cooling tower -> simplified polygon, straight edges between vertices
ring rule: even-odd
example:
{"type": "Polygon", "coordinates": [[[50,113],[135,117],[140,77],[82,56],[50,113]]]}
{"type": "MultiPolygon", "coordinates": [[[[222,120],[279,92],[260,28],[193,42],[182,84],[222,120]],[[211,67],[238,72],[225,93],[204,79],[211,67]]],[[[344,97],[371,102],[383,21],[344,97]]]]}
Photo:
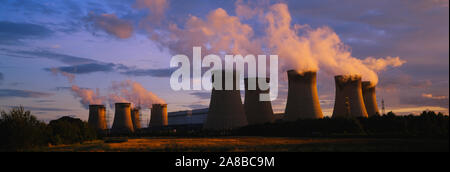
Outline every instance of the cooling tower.
{"type": "Polygon", "coordinates": [[[130,108],[131,104],[129,103],[116,103],[115,106],[115,115],[113,124],[112,128],[112,132],[117,133],[130,133],[134,132],[134,129],[131,117],[131,110],[130,108]]]}
{"type": "Polygon", "coordinates": [[[168,123],[167,104],[154,104],[152,105],[151,114],[151,118],[149,126],[154,127],[158,127],[167,126],[168,124],[168,123]]]}
{"type": "Polygon", "coordinates": [[[89,113],[88,124],[93,127],[97,130],[99,131],[103,131],[107,130],[106,115],[106,109],[104,105],[89,105],[89,113]]]}
{"type": "Polygon", "coordinates": [[[131,117],[133,125],[135,131],[141,129],[141,124],[140,115],[139,111],[140,112],[139,108],[132,108],[131,111],[131,117]]]}
{"type": "MultiPolygon", "coordinates": [[[[222,73],[222,89],[216,89],[213,87],[211,95],[210,103],[209,108],[208,115],[204,124],[204,129],[221,130],[232,129],[248,125],[247,120],[245,115],[245,111],[242,102],[239,88],[236,87],[236,82],[240,83],[238,77],[239,76],[238,72],[234,71],[215,71],[213,76],[220,72],[222,73]],[[226,73],[233,76],[233,88],[230,90],[225,90],[225,79],[226,73]]],[[[218,84],[214,80],[214,76],[212,82],[218,84]]]]}
{"type": "Polygon", "coordinates": [[[374,116],[379,115],[379,110],[377,105],[376,92],[375,86],[372,85],[370,81],[364,81],[366,82],[362,82],[362,91],[364,102],[368,115],[369,116],[374,116]]]}
{"type": "Polygon", "coordinates": [[[300,119],[314,119],[323,118],[323,116],[319,101],[317,89],[317,72],[305,72],[301,74],[294,70],[287,71],[289,83],[288,88],[288,95],[286,107],[285,112],[285,119],[288,121],[294,121],[300,119]]]}
{"type": "MultiPolygon", "coordinates": [[[[245,97],[244,106],[245,112],[247,119],[249,125],[256,124],[263,124],[268,122],[272,122],[273,118],[273,110],[270,101],[260,101],[260,94],[269,94],[269,90],[262,91],[258,85],[258,78],[245,78],[245,97]],[[256,85],[256,90],[249,90],[249,81],[255,83],[256,85]]],[[[267,84],[269,82],[269,78],[264,78],[264,81],[265,79],[267,84]]]]}
{"type": "Polygon", "coordinates": [[[335,103],[332,117],[368,117],[368,115],[365,107],[363,98],[362,93],[362,85],[360,76],[351,76],[347,75],[345,76],[339,75],[341,76],[335,76],[336,92],[335,99],[335,103]]]}

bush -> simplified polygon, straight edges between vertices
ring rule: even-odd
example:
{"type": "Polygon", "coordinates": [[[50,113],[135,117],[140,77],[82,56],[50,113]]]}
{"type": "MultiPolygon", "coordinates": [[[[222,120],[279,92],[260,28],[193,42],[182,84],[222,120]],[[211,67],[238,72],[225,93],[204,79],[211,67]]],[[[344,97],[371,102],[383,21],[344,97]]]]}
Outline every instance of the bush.
{"type": "Polygon", "coordinates": [[[68,117],[67,116],[59,119],[51,121],[48,126],[51,132],[50,139],[51,143],[55,145],[60,144],[66,144],[81,143],[84,141],[88,141],[96,139],[97,135],[96,131],[85,122],[84,122],[79,119],[68,117]]]}
{"type": "Polygon", "coordinates": [[[47,144],[47,129],[45,123],[37,120],[35,116],[31,115],[31,111],[25,111],[23,107],[20,107],[11,109],[8,113],[1,111],[0,124],[0,150],[7,151],[15,151],[43,146],[47,144]]]}

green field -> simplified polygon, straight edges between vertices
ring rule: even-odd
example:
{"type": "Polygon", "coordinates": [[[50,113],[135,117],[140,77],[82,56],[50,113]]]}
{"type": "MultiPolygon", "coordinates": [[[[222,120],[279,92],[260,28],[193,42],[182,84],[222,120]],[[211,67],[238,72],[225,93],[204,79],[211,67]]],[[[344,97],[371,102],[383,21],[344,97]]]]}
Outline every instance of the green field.
{"type": "Polygon", "coordinates": [[[123,139],[121,143],[105,141],[113,139],[98,140],[81,144],[52,146],[40,149],[35,151],[63,152],[67,151],[84,152],[126,152],[130,151],[161,152],[195,152],[199,151],[204,152],[213,152],[217,151],[224,152],[295,152],[321,152],[325,151],[340,152],[344,152],[348,151],[355,152],[382,152],[427,151],[449,151],[449,139],[389,139],[367,138],[285,138],[263,137],[228,137],[206,138],[184,138],[162,137],[153,137],[151,138],[113,138],[117,140],[123,139]]]}

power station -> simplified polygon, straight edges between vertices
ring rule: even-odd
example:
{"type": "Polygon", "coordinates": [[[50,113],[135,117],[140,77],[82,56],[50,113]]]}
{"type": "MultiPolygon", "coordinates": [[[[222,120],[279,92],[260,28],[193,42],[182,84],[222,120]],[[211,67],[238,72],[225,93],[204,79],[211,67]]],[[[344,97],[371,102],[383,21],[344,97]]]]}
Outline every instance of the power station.
{"type": "Polygon", "coordinates": [[[151,117],[149,126],[154,127],[163,127],[168,125],[167,105],[168,104],[153,104],[151,110],[151,117]]]}
{"type": "Polygon", "coordinates": [[[88,124],[93,127],[98,131],[102,132],[107,130],[106,113],[106,109],[104,105],[89,105],[89,113],[88,124]]]}
{"type": "Polygon", "coordinates": [[[367,111],[365,106],[363,97],[362,93],[362,89],[361,76],[355,75],[340,75],[335,77],[335,83],[336,87],[334,108],[332,117],[336,118],[337,117],[368,117],[367,111]]]}
{"type": "Polygon", "coordinates": [[[134,131],[133,123],[131,117],[131,107],[130,109],[131,104],[129,103],[115,103],[115,113],[114,120],[112,128],[112,132],[115,133],[124,133],[122,134],[129,133],[133,133],[134,131]]]}
{"type": "Polygon", "coordinates": [[[212,79],[213,85],[221,85],[223,89],[216,89],[214,86],[212,89],[208,115],[204,124],[204,129],[217,130],[224,130],[237,128],[248,125],[247,120],[242,102],[239,88],[235,85],[240,85],[239,74],[235,71],[227,71],[223,70],[221,71],[214,71],[212,79]],[[232,89],[227,91],[225,88],[225,79],[227,75],[233,76],[232,89]],[[214,76],[218,76],[218,74],[222,74],[221,83],[214,79],[214,76]]]}
{"type": "Polygon", "coordinates": [[[364,100],[364,103],[369,117],[374,116],[380,115],[377,103],[376,94],[376,89],[374,85],[372,85],[370,81],[366,81],[362,82],[362,92],[364,100]]]}
{"type": "Polygon", "coordinates": [[[316,119],[323,118],[323,114],[320,106],[318,94],[317,89],[317,72],[306,72],[300,73],[294,70],[287,71],[288,77],[288,95],[286,107],[285,112],[285,119],[288,121],[295,121],[299,119],[316,119]]]}
{"type": "MultiPolygon", "coordinates": [[[[244,106],[245,112],[247,119],[249,125],[258,124],[262,124],[270,122],[272,122],[274,118],[273,115],[273,111],[272,106],[270,101],[260,101],[260,94],[269,94],[270,90],[268,89],[263,91],[260,87],[258,83],[258,78],[246,78],[244,79],[245,83],[245,97],[244,106]],[[249,89],[249,82],[251,83],[255,83],[256,88],[253,88],[249,89]]],[[[269,78],[261,78],[267,83],[269,83],[269,78]]]]}
{"type": "Polygon", "coordinates": [[[133,127],[135,131],[141,129],[141,125],[140,112],[140,108],[138,107],[136,108],[131,108],[131,117],[133,125],[133,127]]]}

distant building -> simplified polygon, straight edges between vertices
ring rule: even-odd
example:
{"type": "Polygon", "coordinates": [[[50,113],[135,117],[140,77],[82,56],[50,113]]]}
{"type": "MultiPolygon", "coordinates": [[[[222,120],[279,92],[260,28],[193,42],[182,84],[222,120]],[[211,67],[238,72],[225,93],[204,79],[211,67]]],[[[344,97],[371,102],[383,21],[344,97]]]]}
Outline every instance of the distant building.
{"type": "Polygon", "coordinates": [[[194,125],[203,124],[205,121],[208,114],[208,108],[204,109],[190,110],[185,111],[169,112],[168,115],[168,122],[169,126],[180,125],[194,125]]]}

